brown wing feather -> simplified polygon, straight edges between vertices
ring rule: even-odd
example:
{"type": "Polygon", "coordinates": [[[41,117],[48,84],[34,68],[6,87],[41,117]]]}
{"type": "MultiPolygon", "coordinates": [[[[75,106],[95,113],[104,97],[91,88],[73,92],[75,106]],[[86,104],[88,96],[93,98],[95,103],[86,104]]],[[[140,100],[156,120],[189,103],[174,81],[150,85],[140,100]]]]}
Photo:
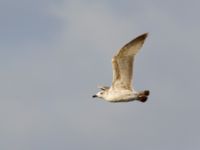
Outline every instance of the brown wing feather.
{"type": "Polygon", "coordinates": [[[112,61],[113,73],[113,79],[112,86],[113,88],[122,89],[127,89],[132,90],[132,86],[131,82],[132,78],[134,56],[139,50],[142,46],[147,36],[147,33],[146,33],[139,36],[128,43],[123,47],[121,49],[117,54],[117,55],[113,57],[112,61]]]}
{"type": "Polygon", "coordinates": [[[122,89],[132,89],[131,82],[130,82],[132,78],[133,61],[133,57],[131,56],[127,56],[119,59],[118,58],[113,60],[112,63],[114,69],[113,70],[113,80],[112,84],[113,88],[117,88],[115,87],[122,89]]]}
{"type": "Polygon", "coordinates": [[[120,57],[120,56],[122,57],[127,56],[131,56],[129,55],[133,56],[134,55],[139,51],[143,44],[145,40],[148,35],[148,33],[145,33],[132,40],[121,48],[119,52],[118,52],[116,56],[120,57]]]}

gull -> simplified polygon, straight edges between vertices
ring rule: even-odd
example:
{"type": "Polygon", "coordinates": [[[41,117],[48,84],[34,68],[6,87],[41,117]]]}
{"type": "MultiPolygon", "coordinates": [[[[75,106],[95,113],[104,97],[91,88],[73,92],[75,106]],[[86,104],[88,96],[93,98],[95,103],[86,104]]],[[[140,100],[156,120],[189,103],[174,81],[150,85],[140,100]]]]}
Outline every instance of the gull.
{"type": "Polygon", "coordinates": [[[145,33],[141,35],[132,40],[121,48],[117,54],[112,58],[112,62],[113,76],[112,83],[111,87],[105,86],[100,86],[101,92],[100,90],[97,94],[93,95],[93,98],[97,97],[105,100],[109,102],[126,102],[135,101],[146,102],[150,93],[150,90],[136,91],[132,86],[133,62],[136,55],[143,45],[144,42],[148,35],[148,33],[145,33]]]}

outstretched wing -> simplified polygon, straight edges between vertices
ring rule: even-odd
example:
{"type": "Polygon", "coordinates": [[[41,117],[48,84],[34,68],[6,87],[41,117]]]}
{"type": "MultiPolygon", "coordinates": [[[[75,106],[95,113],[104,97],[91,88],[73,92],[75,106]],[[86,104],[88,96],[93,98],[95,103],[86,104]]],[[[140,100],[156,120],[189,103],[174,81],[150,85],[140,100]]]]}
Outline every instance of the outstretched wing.
{"type": "Polygon", "coordinates": [[[117,89],[125,89],[132,90],[132,83],[131,85],[132,79],[133,65],[134,57],[140,49],[142,46],[148,34],[146,33],[144,33],[131,41],[121,48],[119,52],[112,58],[113,77],[112,86],[112,88],[117,89]]]}

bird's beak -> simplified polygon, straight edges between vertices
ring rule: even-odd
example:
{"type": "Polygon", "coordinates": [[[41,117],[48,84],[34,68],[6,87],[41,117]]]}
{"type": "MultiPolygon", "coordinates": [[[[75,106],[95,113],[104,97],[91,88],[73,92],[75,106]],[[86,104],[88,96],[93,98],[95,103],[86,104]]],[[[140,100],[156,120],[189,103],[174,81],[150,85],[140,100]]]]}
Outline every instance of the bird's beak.
{"type": "Polygon", "coordinates": [[[98,96],[96,95],[91,96],[94,98],[95,98],[98,96]]]}

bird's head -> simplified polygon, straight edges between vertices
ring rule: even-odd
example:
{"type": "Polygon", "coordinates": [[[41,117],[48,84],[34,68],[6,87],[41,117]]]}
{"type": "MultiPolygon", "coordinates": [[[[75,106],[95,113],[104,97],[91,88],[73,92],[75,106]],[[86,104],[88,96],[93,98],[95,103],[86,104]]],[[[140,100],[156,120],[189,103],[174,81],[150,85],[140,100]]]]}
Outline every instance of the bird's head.
{"type": "Polygon", "coordinates": [[[101,90],[103,91],[100,91],[96,94],[91,97],[95,98],[97,97],[100,98],[104,98],[105,94],[105,91],[101,90]]]}
{"type": "Polygon", "coordinates": [[[106,99],[105,98],[105,97],[109,88],[110,87],[103,86],[105,87],[98,87],[102,90],[100,91],[96,94],[91,97],[95,98],[97,98],[95,97],[100,98],[106,99]]]}

